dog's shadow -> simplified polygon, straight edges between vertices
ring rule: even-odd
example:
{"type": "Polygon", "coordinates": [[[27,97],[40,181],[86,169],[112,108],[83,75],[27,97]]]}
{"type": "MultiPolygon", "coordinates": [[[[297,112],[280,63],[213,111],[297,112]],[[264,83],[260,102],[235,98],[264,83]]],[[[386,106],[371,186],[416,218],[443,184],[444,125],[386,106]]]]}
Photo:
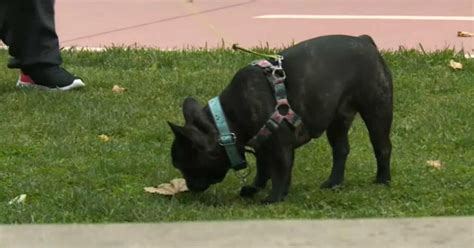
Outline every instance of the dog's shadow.
{"type": "Polygon", "coordinates": [[[200,204],[207,207],[226,207],[238,205],[252,205],[259,204],[260,200],[262,199],[266,192],[260,192],[253,197],[249,198],[244,198],[239,195],[240,187],[234,188],[227,188],[225,189],[216,187],[214,188],[210,188],[208,191],[200,193],[187,192],[181,199],[182,203],[187,204],[199,203],[200,204]]]}

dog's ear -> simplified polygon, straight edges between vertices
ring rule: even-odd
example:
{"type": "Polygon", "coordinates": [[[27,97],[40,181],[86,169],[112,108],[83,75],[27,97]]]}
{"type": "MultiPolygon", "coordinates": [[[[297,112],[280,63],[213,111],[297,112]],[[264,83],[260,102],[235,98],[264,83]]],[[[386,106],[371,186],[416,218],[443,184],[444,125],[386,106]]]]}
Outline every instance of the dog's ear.
{"type": "Polygon", "coordinates": [[[169,122],[167,122],[174,134],[176,139],[179,141],[191,141],[188,137],[188,133],[185,129],[184,127],[181,127],[172,123],[168,121],[169,122]]]}
{"type": "Polygon", "coordinates": [[[201,151],[205,151],[211,149],[212,145],[210,136],[206,134],[202,131],[192,125],[183,127],[178,126],[168,121],[168,124],[172,130],[175,136],[176,140],[181,147],[188,149],[193,147],[201,151]]]}
{"type": "Polygon", "coordinates": [[[203,108],[196,100],[191,97],[189,97],[184,100],[183,105],[183,114],[187,125],[193,126],[207,134],[212,134],[216,132],[211,121],[207,115],[203,108]]]}
{"type": "Polygon", "coordinates": [[[192,123],[196,116],[202,109],[202,107],[195,99],[191,97],[187,97],[184,101],[182,106],[182,110],[186,123],[192,123]]]}

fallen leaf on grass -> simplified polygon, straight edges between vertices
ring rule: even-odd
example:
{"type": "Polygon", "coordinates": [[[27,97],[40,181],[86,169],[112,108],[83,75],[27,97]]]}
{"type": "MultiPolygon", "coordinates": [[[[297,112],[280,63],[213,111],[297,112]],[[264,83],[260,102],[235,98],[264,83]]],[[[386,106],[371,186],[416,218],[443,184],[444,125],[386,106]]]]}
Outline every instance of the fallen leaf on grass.
{"type": "Polygon", "coordinates": [[[10,201],[9,202],[8,204],[10,205],[15,204],[20,204],[25,202],[27,194],[26,196],[26,194],[22,194],[18,196],[17,196],[10,201]]]}
{"type": "Polygon", "coordinates": [[[178,179],[174,179],[169,182],[171,183],[165,183],[161,184],[156,187],[146,187],[144,188],[145,192],[152,193],[156,193],[162,195],[172,196],[177,194],[181,192],[184,192],[189,190],[187,187],[185,179],[180,178],[178,179]]]}
{"type": "Polygon", "coordinates": [[[449,66],[453,69],[455,70],[459,70],[463,69],[463,65],[460,63],[453,60],[450,60],[449,66]]]}
{"type": "Polygon", "coordinates": [[[440,160],[430,160],[426,161],[429,166],[437,169],[441,169],[443,166],[443,165],[440,160]]]}
{"type": "Polygon", "coordinates": [[[127,91],[127,89],[118,85],[114,85],[112,89],[113,92],[118,93],[122,93],[126,91],[127,91]]]}
{"type": "Polygon", "coordinates": [[[457,36],[460,37],[474,37],[474,33],[470,32],[462,31],[458,31],[457,36]]]}
{"type": "Polygon", "coordinates": [[[111,139],[112,138],[104,134],[102,134],[98,136],[101,141],[104,142],[109,142],[111,139]]]}

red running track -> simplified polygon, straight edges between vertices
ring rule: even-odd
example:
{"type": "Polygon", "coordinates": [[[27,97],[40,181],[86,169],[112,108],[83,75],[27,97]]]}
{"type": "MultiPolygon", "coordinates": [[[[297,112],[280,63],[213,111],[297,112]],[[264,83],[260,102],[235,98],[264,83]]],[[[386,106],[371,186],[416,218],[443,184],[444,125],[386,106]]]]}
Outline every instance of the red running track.
{"type": "Polygon", "coordinates": [[[474,32],[474,1],[468,0],[300,0],[193,0],[146,0],[56,0],[56,23],[62,46],[80,46],[99,47],[115,45],[156,47],[161,48],[214,47],[221,46],[223,40],[227,46],[236,43],[248,47],[263,45],[277,46],[286,45],[317,36],[329,34],[371,35],[381,49],[397,49],[401,46],[409,48],[418,48],[420,43],[427,51],[452,47],[474,54],[474,38],[461,38],[456,36],[458,31],[474,32]],[[370,15],[392,16],[443,17],[468,17],[472,20],[395,20],[377,19],[371,20],[349,19],[262,19],[254,17],[263,15],[349,15],[353,16],[370,15]]]}

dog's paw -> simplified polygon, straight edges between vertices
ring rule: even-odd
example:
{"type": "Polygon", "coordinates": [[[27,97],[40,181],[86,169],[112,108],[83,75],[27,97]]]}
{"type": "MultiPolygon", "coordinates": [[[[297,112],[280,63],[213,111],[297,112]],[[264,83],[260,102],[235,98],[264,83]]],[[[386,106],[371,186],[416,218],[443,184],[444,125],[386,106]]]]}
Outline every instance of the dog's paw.
{"type": "Polygon", "coordinates": [[[323,189],[334,189],[342,184],[342,181],[326,180],[328,181],[326,181],[320,185],[320,188],[323,189]]]}
{"type": "Polygon", "coordinates": [[[271,197],[267,197],[267,198],[261,201],[261,204],[265,205],[274,204],[280,202],[284,201],[283,200],[283,198],[275,199],[271,197]]]}
{"type": "Polygon", "coordinates": [[[252,197],[260,190],[256,187],[251,185],[246,185],[248,186],[243,186],[240,191],[240,196],[243,197],[247,198],[252,197]]]}
{"type": "Polygon", "coordinates": [[[390,186],[390,183],[391,181],[387,179],[376,179],[372,182],[375,184],[383,185],[386,186],[390,186]]]}

